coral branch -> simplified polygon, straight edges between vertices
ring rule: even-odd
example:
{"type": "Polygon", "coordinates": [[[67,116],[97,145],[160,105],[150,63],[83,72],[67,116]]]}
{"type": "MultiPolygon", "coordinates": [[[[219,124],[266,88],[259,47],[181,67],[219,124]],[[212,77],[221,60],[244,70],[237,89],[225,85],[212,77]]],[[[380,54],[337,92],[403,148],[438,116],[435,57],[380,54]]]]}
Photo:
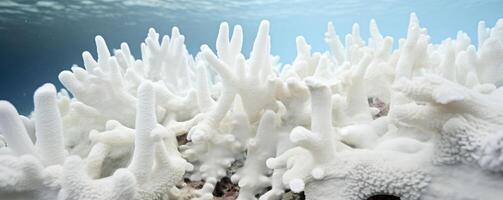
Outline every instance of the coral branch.
{"type": "Polygon", "coordinates": [[[62,124],[56,98],[56,88],[51,84],[45,84],[36,90],[34,95],[35,107],[34,113],[35,117],[36,142],[37,152],[44,165],[48,165],[63,164],[66,154],[64,147],[62,124]]]}

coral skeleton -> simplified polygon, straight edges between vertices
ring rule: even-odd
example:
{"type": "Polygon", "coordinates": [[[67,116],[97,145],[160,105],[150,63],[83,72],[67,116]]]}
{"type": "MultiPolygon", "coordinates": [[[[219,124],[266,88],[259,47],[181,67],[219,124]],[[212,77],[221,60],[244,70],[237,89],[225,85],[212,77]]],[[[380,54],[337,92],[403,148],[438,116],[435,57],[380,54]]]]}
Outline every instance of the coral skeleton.
{"type": "Polygon", "coordinates": [[[231,37],[228,22],[221,23],[214,51],[207,45],[202,45],[199,53],[193,56],[186,49],[184,37],[175,26],[170,35],[163,36],[149,28],[147,37],[141,45],[141,58],[134,58],[126,42],[111,52],[102,36],[96,36],[97,59],[87,51],[82,54],[84,67],[74,66],[58,75],[64,88],[58,92],[53,84],[44,84],[34,92],[34,111],[28,116],[21,116],[10,102],[0,100],[0,199],[69,200],[151,200],[196,199],[203,200],[224,198],[219,190],[225,186],[234,194],[223,195],[241,200],[279,200],[289,193],[301,193],[309,200],[365,200],[377,195],[392,195],[408,200],[498,200],[503,194],[503,109],[499,104],[503,99],[503,18],[489,29],[483,21],[478,24],[476,45],[463,31],[437,44],[431,43],[427,29],[421,26],[418,17],[412,12],[406,37],[397,40],[381,34],[375,20],[369,22],[370,37],[366,42],[360,35],[359,24],[353,25],[352,32],[341,39],[330,22],[325,37],[329,52],[311,52],[311,47],[302,36],[296,37],[297,56],[291,64],[282,65],[271,53],[271,40],[268,21],[261,22],[249,57],[242,54],[243,34],[241,25],[234,26],[231,37]]]}

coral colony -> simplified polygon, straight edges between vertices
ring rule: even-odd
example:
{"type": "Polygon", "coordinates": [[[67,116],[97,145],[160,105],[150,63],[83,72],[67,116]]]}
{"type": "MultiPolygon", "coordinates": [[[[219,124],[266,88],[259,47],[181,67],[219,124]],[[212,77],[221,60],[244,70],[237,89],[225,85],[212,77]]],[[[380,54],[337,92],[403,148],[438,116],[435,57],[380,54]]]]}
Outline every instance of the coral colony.
{"type": "Polygon", "coordinates": [[[34,92],[34,112],[29,116],[21,116],[9,102],[0,101],[0,199],[75,200],[139,200],[214,199],[217,186],[224,180],[235,184],[234,198],[242,200],[272,200],[285,198],[286,193],[303,193],[306,199],[366,200],[376,195],[390,195],[407,200],[495,200],[503,197],[503,88],[503,18],[492,28],[487,28],[483,21],[478,24],[477,45],[463,32],[438,44],[432,44],[425,28],[421,27],[415,14],[411,14],[406,38],[397,41],[381,35],[374,20],[370,21],[370,37],[366,43],[359,35],[359,26],[355,24],[351,33],[346,36],[344,45],[330,22],[325,38],[331,52],[314,54],[302,36],[297,38],[297,56],[293,64],[281,66],[270,51],[269,23],[262,20],[249,57],[242,55],[243,32],[239,25],[235,26],[231,37],[228,24],[222,22],[216,42],[216,53],[205,44],[194,58],[185,50],[184,37],[175,26],[170,36],[161,36],[152,28],[141,47],[141,59],[133,58],[126,42],[111,54],[102,36],[96,36],[97,60],[88,52],[83,53],[84,68],[76,66],[59,74],[59,79],[65,88],[58,92],[52,84],[45,84],[34,92]]]}

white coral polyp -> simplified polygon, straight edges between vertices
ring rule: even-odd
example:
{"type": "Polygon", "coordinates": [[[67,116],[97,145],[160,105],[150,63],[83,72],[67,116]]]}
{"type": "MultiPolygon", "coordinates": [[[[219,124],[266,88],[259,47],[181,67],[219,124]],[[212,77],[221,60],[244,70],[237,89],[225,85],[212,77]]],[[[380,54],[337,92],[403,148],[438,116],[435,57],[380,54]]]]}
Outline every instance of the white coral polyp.
{"type": "Polygon", "coordinates": [[[463,32],[438,44],[432,44],[426,28],[421,27],[416,14],[411,14],[407,37],[397,40],[381,34],[375,20],[370,20],[368,44],[361,36],[359,25],[355,24],[343,43],[331,22],[324,37],[330,52],[314,52],[302,36],[297,37],[297,56],[292,64],[281,66],[271,52],[268,21],[261,22],[250,56],[246,57],[242,54],[243,34],[241,26],[235,26],[231,38],[227,22],[221,24],[216,42],[216,54],[205,44],[195,57],[189,54],[184,44],[185,38],[175,26],[170,36],[161,36],[153,29],[149,29],[147,37],[141,47],[141,59],[136,59],[125,42],[111,54],[102,36],[96,36],[97,59],[88,52],[83,53],[84,68],[76,66],[58,75],[65,88],[58,93],[52,84],[44,84],[34,94],[35,111],[29,116],[21,116],[9,102],[0,100],[0,199],[92,200],[137,199],[147,200],[188,199],[211,199],[219,180],[229,176],[239,189],[238,200],[280,200],[285,191],[304,192],[307,199],[364,200],[374,195],[388,194],[411,200],[423,199],[465,200],[478,199],[495,200],[503,197],[503,133],[503,108],[499,105],[503,98],[503,20],[498,20],[494,28],[487,28],[484,22],[479,23],[477,45],[463,32]],[[195,189],[182,182],[183,177],[204,182],[203,188],[195,189]],[[177,137],[187,139],[188,143],[178,146],[177,137]],[[398,48],[393,50],[393,42],[398,42],[398,48]]]}

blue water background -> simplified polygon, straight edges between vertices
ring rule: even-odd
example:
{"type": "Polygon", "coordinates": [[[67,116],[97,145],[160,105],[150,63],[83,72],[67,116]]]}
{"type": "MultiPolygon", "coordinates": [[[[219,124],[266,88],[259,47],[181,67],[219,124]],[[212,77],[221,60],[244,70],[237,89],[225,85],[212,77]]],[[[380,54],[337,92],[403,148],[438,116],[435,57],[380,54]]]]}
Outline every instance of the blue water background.
{"type": "Polygon", "coordinates": [[[272,53],[281,57],[281,63],[290,63],[295,57],[295,37],[302,34],[315,51],[325,52],[328,48],[322,39],[329,20],[334,22],[338,34],[342,36],[350,32],[353,23],[360,23],[362,37],[368,38],[368,24],[370,19],[375,18],[383,35],[393,36],[395,40],[406,35],[409,13],[416,12],[423,26],[427,27],[434,43],[449,37],[455,37],[458,30],[466,31],[472,39],[472,43],[476,43],[477,22],[485,20],[489,26],[493,26],[498,18],[503,17],[503,0],[476,0],[456,1],[427,0],[417,1],[383,0],[368,1],[331,0],[310,1],[304,0],[252,0],[248,1],[196,0],[167,1],[161,0],[35,0],[0,0],[0,99],[12,102],[18,109],[20,113],[29,114],[33,108],[32,95],[35,89],[48,81],[62,87],[57,79],[58,72],[70,68],[74,63],[82,67],[81,53],[86,50],[95,55],[94,37],[99,34],[105,38],[110,48],[118,48],[121,42],[127,42],[136,58],[140,57],[139,46],[144,39],[149,27],[153,27],[162,34],[169,34],[172,26],[178,26],[184,36],[189,53],[196,54],[201,44],[208,44],[213,48],[220,22],[227,21],[230,25],[241,24],[244,30],[244,53],[249,53],[260,20],[267,19],[271,22],[272,53]]]}

